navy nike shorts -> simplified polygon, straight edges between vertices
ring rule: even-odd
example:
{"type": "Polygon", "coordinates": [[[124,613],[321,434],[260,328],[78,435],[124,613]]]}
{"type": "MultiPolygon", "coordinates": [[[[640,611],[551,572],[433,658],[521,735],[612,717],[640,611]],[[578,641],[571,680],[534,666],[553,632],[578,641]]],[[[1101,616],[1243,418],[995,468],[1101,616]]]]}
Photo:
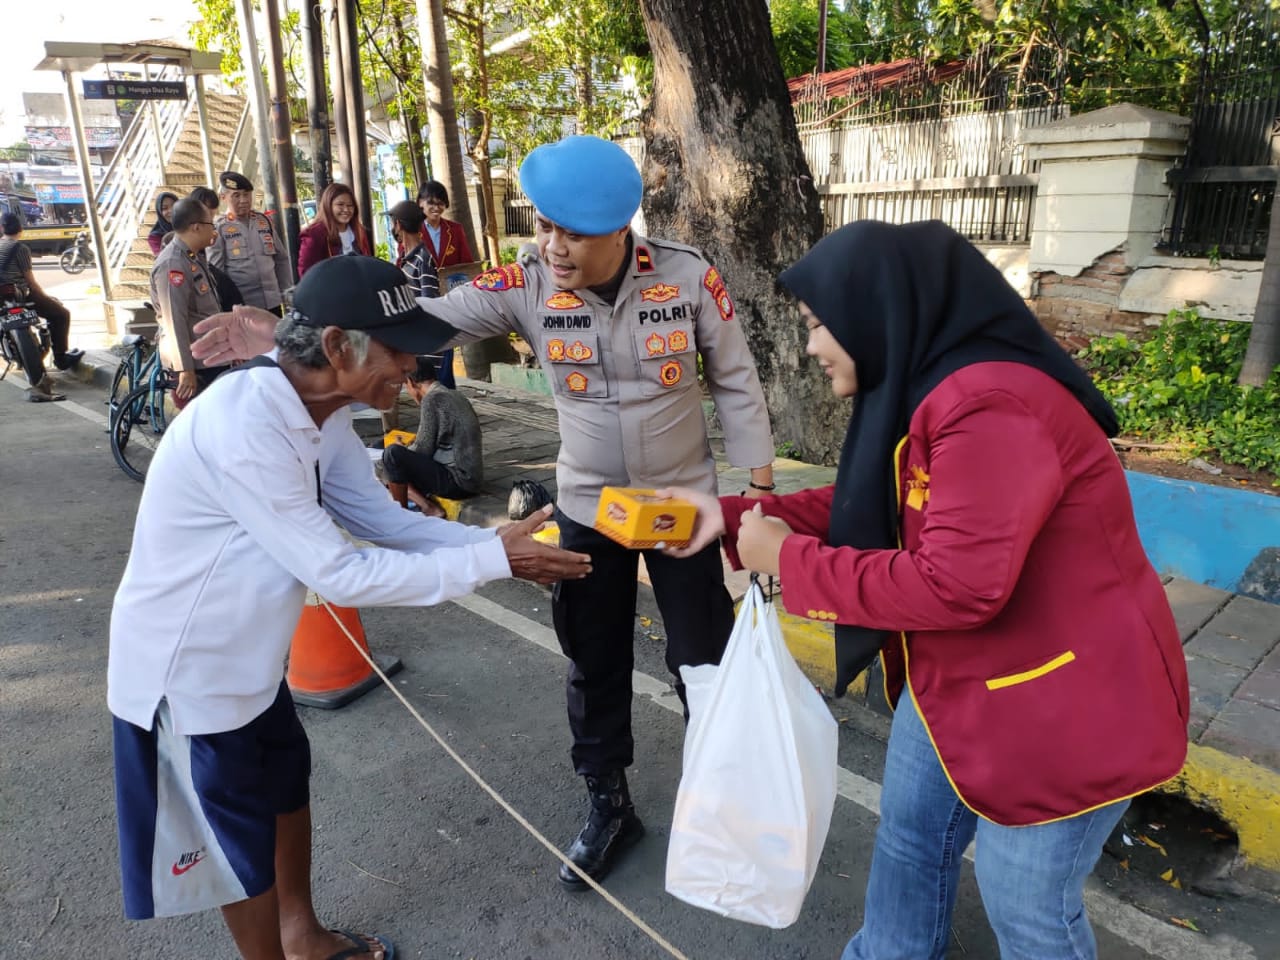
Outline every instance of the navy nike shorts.
{"type": "Polygon", "coordinates": [[[268,709],[240,729],[216,734],[184,736],[174,734],[168,704],[162,700],[151,731],[113,717],[117,819],[126,917],[133,919],[181,915],[223,906],[265,893],[274,885],[276,816],[297,811],[309,803],[310,746],[284,682],[275,701],[268,709]]]}

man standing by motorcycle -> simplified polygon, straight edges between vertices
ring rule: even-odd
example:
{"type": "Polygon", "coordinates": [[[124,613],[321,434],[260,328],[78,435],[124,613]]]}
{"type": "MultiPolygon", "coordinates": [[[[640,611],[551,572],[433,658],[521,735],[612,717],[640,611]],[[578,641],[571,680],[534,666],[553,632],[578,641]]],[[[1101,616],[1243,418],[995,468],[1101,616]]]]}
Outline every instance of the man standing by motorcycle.
{"type": "MultiPolygon", "coordinates": [[[[49,330],[55,367],[59,370],[68,370],[77,365],[83,356],[83,351],[69,349],[70,312],[61,302],[45,293],[35,278],[30,250],[20,240],[23,228],[19,216],[9,213],[0,218],[0,229],[4,230],[0,242],[0,285],[11,284],[26,291],[26,295],[39,316],[45,319],[49,330]]],[[[54,393],[52,379],[46,375],[42,363],[38,369],[24,370],[32,387],[29,396],[34,403],[63,398],[54,393]]]]}

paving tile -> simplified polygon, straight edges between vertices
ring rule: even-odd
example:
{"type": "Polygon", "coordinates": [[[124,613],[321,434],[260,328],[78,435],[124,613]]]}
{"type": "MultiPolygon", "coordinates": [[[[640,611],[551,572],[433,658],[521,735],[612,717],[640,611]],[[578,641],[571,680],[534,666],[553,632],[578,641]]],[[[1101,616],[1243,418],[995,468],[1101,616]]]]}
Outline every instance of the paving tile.
{"type": "Polygon", "coordinates": [[[1203,745],[1213,747],[1232,755],[1242,757],[1280,772],[1280,711],[1251,702],[1233,699],[1210,724],[1200,741],[1203,745]]]}
{"type": "Polygon", "coordinates": [[[1270,653],[1251,673],[1236,692],[1237,698],[1253,702],[1280,711],[1280,647],[1270,653]]]}
{"type": "Polygon", "coordinates": [[[1248,597],[1236,596],[1186,643],[1187,652],[1251,670],[1280,645],[1280,607],[1248,597]]]}
{"type": "Polygon", "coordinates": [[[1215,717],[1228,703],[1248,673],[1244,669],[1223,664],[1218,661],[1192,655],[1186,657],[1193,712],[1215,717]]]}
{"type": "Polygon", "coordinates": [[[1165,589],[1182,639],[1184,643],[1224,605],[1230,597],[1230,593],[1184,579],[1175,577],[1166,584],[1165,589]]]}

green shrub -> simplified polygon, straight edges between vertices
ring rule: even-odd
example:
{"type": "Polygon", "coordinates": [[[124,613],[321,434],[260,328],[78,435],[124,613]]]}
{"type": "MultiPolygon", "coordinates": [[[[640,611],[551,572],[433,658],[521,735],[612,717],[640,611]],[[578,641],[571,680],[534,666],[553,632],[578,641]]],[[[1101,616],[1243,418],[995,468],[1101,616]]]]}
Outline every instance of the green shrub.
{"type": "Polygon", "coordinates": [[[1224,462],[1280,474],[1280,369],[1260,389],[1236,384],[1249,338],[1249,324],[1201,318],[1194,310],[1172,311],[1164,320],[1149,339],[1138,342],[1122,334],[1096,338],[1078,355],[1116,410],[1123,434],[1156,442],[1185,445],[1190,454],[1213,454],[1224,462]]]}

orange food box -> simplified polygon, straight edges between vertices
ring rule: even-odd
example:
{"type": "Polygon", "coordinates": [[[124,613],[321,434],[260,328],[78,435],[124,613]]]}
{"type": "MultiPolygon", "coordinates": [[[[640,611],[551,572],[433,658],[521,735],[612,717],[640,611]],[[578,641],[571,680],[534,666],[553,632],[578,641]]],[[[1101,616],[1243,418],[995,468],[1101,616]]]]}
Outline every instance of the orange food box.
{"type": "Polygon", "coordinates": [[[649,549],[660,543],[678,547],[686,545],[691,539],[697,512],[696,506],[684,500],[659,498],[652,489],[623,488],[605,486],[601,493],[594,528],[623,546],[634,549],[649,549]]]}

